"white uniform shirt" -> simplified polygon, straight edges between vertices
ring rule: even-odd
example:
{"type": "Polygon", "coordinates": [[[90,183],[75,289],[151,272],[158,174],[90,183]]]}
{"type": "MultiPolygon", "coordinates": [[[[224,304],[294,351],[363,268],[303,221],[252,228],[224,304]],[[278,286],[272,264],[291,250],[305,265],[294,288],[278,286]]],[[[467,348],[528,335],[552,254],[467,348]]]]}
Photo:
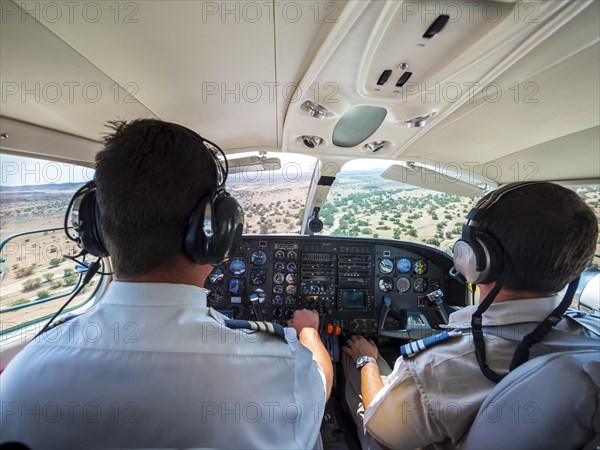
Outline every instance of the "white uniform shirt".
{"type": "MultiPolygon", "coordinates": [[[[405,360],[401,357],[397,360],[392,373],[388,376],[386,384],[377,394],[364,414],[364,428],[379,442],[390,448],[412,449],[436,443],[443,448],[455,448],[460,445],[485,398],[495,385],[483,375],[477,362],[470,329],[471,317],[477,306],[469,306],[450,315],[448,329],[462,329],[464,336],[433,347],[405,360]]],[[[494,332],[485,338],[487,365],[498,373],[506,373],[518,343],[561,302],[561,295],[545,298],[511,301],[491,305],[483,316],[484,333],[494,332]]],[[[542,341],[531,348],[531,358],[552,351],[567,350],[581,345],[582,337],[587,335],[580,327],[564,319],[542,341]]],[[[511,414],[518,420],[535,420],[535,412],[532,405],[514,405],[515,410],[485,412],[493,422],[495,414],[511,414]]]]}
{"type": "Polygon", "coordinates": [[[226,318],[211,308],[207,308],[205,291],[197,287],[173,284],[113,282],[104,298],[90,311],[51,330],[26,346],[8,365],[0,378],[2,410],[0,439],[19,441],[36,448],[214,447],[219,448],[312,448],[317,441],[325,402],[325,383],[323,374],[312,360],[312,354],[297,341],[294,330],[286,328],[287,342],[270,334],[228,329],[223,322],[226,318]]]}

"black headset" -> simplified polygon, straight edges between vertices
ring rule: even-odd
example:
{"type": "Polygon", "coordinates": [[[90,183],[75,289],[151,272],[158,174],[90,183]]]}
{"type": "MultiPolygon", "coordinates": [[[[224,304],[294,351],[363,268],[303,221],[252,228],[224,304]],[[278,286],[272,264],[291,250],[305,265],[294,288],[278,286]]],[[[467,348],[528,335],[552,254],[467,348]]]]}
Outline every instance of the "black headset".
{"type": "Polygon", "coordinates": [[[453,248],[454,270],[462,275],[467,282],[474,284],[484,284],[496,281],[504,269],[505,259],[501,245],[494,236],[479,229],[480,224],[491,207],[500,201],[502,197],[508,193],[526,186],[545,183],[537,181],[519,182],[507,184],[483,197],[467,215],[467,222],[462,228],[462,236],[455,244],[453,248]]]}
{"type": "MultiPolygon", "coordinates": [[[[174,126],[187,133],[197,142],[207,148],[215,165],[217,176],[217,186],[197,202],[190,214],[185,232],[183,247],[184,252],[191,261],[200,264],[219,264],[233,256],[242,237],[244,221],[243,209],[237,200],[226,191],[225,185],[228,175],[228,162],[223,150],[215,144],[189,129],[177,124],[168,124],[174,126]],[[218,154],[222,155],[222,160],[218,158],[218,154]]],[[[79,189],[72,198],[66,212],[64,224],[67,237],[75,242],[86,252],[99,257],[110,256],[102,237],[100,226],[101,214],[97,204],[95,180],[92,180],[79,189]],[[69,233],[68,226],[69,217],[74,230],[74,236],[69,233]]]]}

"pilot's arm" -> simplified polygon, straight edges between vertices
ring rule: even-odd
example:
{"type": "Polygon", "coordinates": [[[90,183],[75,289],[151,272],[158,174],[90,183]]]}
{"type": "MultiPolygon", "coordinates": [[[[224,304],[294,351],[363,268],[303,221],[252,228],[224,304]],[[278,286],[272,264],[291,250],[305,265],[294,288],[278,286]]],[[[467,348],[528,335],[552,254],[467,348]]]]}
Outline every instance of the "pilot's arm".
{"type": "MultiPolygon", "coordinates": [[[[417,448],[445,440],[447,435],[433,415],[426,413],[432,409],[423,403],[423,398],[405,362],[399,359],[395,364],[393,372],[387,377],[386,385],[382,381],[377,364],[373,363],[367,363],[360,369],[361,381],[361,394],[365,410],[363,420],[365,430],[384,446],[391,448],[417,448]]],[[[355,362],[360,356],[370,356],[376,360],[379,353],[375,344],[361,336],[352,336],[344,350],[355,362]]]]}
{"type": "Polygon", "coordinates": [[[333,369],[330,357],[321,340],[318,332],[319,326],[319,317],[317,312],[305,309],[295,311],[292,319],[288,321],[288,326],[295,329],[298,335],[300,343],[309,350],[311,351],[313,359],[322,372],[324,376],[326,387],[326,400],[331,395],[333,376],[333,369]]]}

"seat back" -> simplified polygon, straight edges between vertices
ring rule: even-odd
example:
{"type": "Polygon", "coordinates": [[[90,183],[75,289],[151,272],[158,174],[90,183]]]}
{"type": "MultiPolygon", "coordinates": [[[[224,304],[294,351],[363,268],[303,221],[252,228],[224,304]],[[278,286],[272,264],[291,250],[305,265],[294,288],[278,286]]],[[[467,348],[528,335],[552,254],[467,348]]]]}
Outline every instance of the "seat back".
{"type": "Polygon", "coordinates": [[[499,449],[555,449],[595,448],[600,442],[600,349],[553,353],[530,360],[507,375],[489,394],[481,407],[471,428],[461,448],[470,450],[499,449]]]}

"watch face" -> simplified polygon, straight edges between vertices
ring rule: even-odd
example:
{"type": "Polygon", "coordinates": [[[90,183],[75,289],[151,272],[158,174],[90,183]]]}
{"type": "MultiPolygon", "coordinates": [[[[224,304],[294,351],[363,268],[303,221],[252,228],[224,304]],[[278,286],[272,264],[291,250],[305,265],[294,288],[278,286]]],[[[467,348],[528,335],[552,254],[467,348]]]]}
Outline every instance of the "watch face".
{"type": "Polygon", "coordinates": [[[373,359],[367,356],[362,356],[357,359],[357,363],[356,364],[357,368],[360,368],[372,360],[373,359]]]}

